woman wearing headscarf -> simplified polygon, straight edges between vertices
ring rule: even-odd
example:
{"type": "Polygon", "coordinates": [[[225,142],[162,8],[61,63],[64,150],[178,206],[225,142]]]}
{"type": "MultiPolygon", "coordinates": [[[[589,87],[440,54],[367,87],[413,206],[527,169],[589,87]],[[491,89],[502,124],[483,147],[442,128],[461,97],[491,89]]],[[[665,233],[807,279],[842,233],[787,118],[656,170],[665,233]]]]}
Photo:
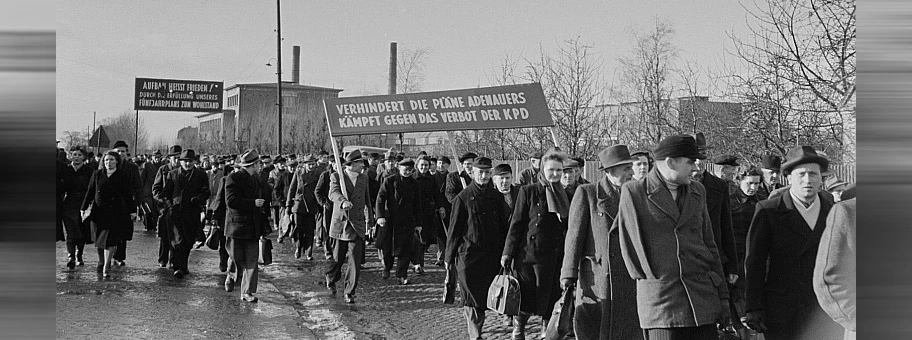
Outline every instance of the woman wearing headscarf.
{"type": "Polygon", "coordinates": [[[516,201],[501,261],[502,268],[511,268],[520,284],[521,297],[520,314],[513,318],[513,339],[524,339],[526,323],[532,314],[540,316],[542,321],[542,335],[543,337],[554,304],[560,296],[559,276],[563,256],[564,240],[566,235],[570,202],[560,181],[567,155],[562,152],[551,150],[541,158],[541,169],[537,181],[521,188],[516,201]]]}
{"type": "Polygon", "coordinates": [[[130,176],[119,168],[123,161],[117,152],[109,151],[102,158],[102,168],[95,171],[90,180],[87,193],[81,207],[83,218],[90,214],[87,210],[91,204],[91,237],[98,250],[99,260],[97,271],[103,272],[104,277],[110,277],[109,273],[113,255],[118,243],[128,237],[131,230],[132,221],[135,217],[135,209],[134,194],[130,176]]]}
{"type": "Polygon", "coordinates": [[[66,241],[68,258],[67,265],[69,269],[84,265],[83,255],[84,245],[91,242],[90,229],[88,223],[83,222],[80,213],[80,207],[85,198],[90,181],[95,170],[86,164],[88,154],[82,147],[71,147],[70,152],[70,158],[71,162],[66,169],[68,184],[64,194],[63,207],[63,222],[66,232],[66,241]]]}

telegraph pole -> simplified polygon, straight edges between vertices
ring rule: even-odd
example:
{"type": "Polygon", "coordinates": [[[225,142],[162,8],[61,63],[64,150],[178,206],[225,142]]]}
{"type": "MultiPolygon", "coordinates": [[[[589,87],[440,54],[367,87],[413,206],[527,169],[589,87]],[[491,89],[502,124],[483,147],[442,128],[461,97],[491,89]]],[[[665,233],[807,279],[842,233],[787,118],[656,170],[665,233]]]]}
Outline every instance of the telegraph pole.
{"type": "MultiPolygon", "coordinates": [[[[390,42],[390,52],[389,75],[389,86],[388,90],[390,95],[396,94],[397,76],[397,42],[390,42]]],[[[399,132],[398,136],[399,142],[399,151],[403,153],[403,134],[399,132]]]]}
{"type": "Polygon", "coordinates": [[[281,67],[282,63],[281,50],[281,20],[280,4],[281,0],[276,0],[277,8],[277,96],[278,118],[278,139],[277,154],[282,155],[282,118],[283,112],[282,94],[281,67]]]}

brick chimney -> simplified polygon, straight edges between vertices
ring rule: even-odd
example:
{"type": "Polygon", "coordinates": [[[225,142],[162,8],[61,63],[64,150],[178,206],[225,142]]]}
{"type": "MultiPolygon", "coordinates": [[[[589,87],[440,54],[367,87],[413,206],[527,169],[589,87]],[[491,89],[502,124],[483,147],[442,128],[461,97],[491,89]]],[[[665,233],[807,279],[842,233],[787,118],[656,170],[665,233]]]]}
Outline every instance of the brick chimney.
{"type": "Polygon", "coordinates": [[[293,49],[293,55],[292,78],[292,83],[296,84],[300,84],[300,46],[294,44],[293,49]]]}

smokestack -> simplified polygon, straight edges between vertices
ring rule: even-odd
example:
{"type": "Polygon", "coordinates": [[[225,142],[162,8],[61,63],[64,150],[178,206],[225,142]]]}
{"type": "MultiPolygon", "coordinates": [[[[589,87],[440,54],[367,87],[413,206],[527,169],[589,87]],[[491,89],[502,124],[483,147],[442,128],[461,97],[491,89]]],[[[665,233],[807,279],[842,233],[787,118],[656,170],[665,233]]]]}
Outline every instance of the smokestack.
{"type": "Polygon", "coordinates": [[[390,53],[389,76],[389,94],[396,94],[397,74],[397,42],[390,42],[390,53]]]}
{"type": "Polygon", "coordinates": [[[300,84],[300,46],[294,44],[293,49],[293,54],[292,79],[292,83],[296,84],[300,84]]]}

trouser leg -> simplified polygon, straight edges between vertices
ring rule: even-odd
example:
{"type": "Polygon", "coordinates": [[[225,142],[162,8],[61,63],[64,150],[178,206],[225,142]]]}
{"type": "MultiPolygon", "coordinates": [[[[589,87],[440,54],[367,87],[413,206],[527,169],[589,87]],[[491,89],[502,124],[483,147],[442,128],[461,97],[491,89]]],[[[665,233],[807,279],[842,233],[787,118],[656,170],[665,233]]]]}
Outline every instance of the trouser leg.
{"type": "Polygon", "coordinates": [[[76,245],[76,250],[75,257],[76,255],[76,260],[81,266],[83,262],[83,258],[85,244],[84,242],[77,242],[76,245]]]}
{"type": "Polygon", "coordinates": [[[333,259],[329,261],[325,274],[325,276],[328,280],[330,284],[334,284],[340,280],[342,267],[345,262],[347,253],[348,253],[349,242],[343,241],[337,241],[333,250],[336,254],[333,254],[333,259]]]}
{"type": "Polygon", "coordinates": [[[350,241],[339,241],[339,243],[347,243],[348,253],[341,256],[347,256],[348,267],[345,273],[345,294],[349,294],[353,295],[357,286],[360,274],[359,257],[364,247],[364,239],[358,237],[356,240],[350,241]]]}
{"type": "Polygon", "coordinates": [[[68,260],[76,261],[75,260],[76,246],[76,242],[72,241],[66,241],[67,252],[68,260]]]}
{"type": "Polygon", "coordinates": [[[436,238],[437,244],[436,261],[438,262],[442,262],[446,249],[446,244],[447,240],[445,236],[446,235],[438,234],[436,238]]]}
{"type": "Polygon", "coordinates": [[[258,240],[242,240],[229,238],[226,243],[232,258],[231,264],[229,270],[229,278],[236,282],[240,278],[241,290],[241,294],[251,294],[256,293],[258,278],[258,269],[259,245],[258,240]]]}
{"type": "Polygon", "coordinates": [[[296,217],[296,223],[300,224],[296,227],[297,233],[294,237],[297,249],[303,253],[305,257],[312,257],[316,223],[316,216],[313,214],[299,213],[296,217]]]}
{"type": "Polygon", "coordinates": [[[648,329],[644,330],[647,340],[715,340],[719,339],[714,324],[695,327],[664,328],[658,329],[648,329]]]}
{"type": "Polygon", "coordinates": [[[120,261],[125,261],[126,257],[127,240],[120,240],[117,245],[116,250],[113,256],[114,259],[120,261]]]}
{"type": "Polygon", "coordinates": [[[218,250],[219,254],[219,270],[223,271],[227,270],[230,257],[229,253],[226,246],[226,238],[222,236],[219,240],[218,250]],[[224,268],[226,270],[221,270],[224,268]]]}
{"type": "Polygon", "coordinates": [[[398,257],[397,255],[396,277],[401,278],[407,278],[408,274],[409,263],[411,262],[411,256],[410,252],[402,251],[398,257]]]}
{"type": "Polygon", "coordinates": [[[482,329],[484,322],[485,317],[485,313],[483,308],[474,307],[470,306],[463,307],[465,319],[466,319],[469,337],[470,340],[474,340],[481,337],[482,329]]]}

